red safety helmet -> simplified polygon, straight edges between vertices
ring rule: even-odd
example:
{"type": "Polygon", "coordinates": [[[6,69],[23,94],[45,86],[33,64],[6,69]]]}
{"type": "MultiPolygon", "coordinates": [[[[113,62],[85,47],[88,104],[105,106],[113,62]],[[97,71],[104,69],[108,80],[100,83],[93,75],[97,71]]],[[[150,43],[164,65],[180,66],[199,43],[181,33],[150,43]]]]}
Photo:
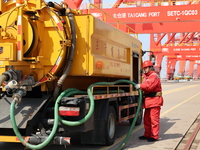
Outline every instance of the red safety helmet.
{"type": "Polygon", "coordinates": [[[142,68],[153,66],[152,62],[149,60],[147,60],[143,62],[143,64],[142,68]]]}

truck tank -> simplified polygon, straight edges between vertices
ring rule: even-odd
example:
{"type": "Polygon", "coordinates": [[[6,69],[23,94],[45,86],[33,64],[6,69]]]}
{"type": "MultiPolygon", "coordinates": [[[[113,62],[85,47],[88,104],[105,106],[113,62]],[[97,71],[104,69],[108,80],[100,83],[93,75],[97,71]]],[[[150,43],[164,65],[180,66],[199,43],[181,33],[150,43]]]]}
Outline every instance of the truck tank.
{"type": "MultiPolygon", "coordinates": [[[[71,10],[64,1],[60,4],[52,2],[47,3],[41,0],[31,0],[27,1],[23,0],[18,0],[15,2],[10,0],[6,1],[0,0],[0,75],[1,93],[0,108],[1,112],[0,119],[0,141],[10,142],[19,142],[16,138],[16,131],[13,132],[13,122],[15,122],[20,134],[24,136],[29,136],[44,128],[47,131],[51,129],[54,121],[53,113],[55,102],[58,98],[61,92],[69,88],[75,88],[86,91],[91,84],[98,82],[113,82],[120,79],[134,80],[140,83],[140,70],[142,50],[141,49],[141,42],[135,38],[100,20],[90,15],[81,14],[81,10],[71,10]],[[45,123],[49,126],[45,128],[45,124],[41,120],[42,117],[49,121],[45,123]],[[14,100],[15,111],[13,116],[11,107],[14,100]],[[7,140],[5,141],[5,136],[8,136],[7,140]],[[10,122],[11,121],[14,117],[14,121],[10,122]]],[[[135,93],[131,84],[127,89],[129,93],[135,93]]],[[[63,103],[58,105],[63,105],[72,100],[65,99],[63,103]]],[[[69,130],[62,126],[62,132],[69,130]]],[[[84,108],[86,108],[87,102],[83,102],[84,108]]],[[[29,142],[30,143],[37,144],[43,142],[29,142]]],[[[81,101],[89,98],[82,97],[81,101]]],[[[112,106],[117,110],[117,107],[112,106]]],[[[87,110],[83,112],[88,112],[88,108],[87,110]]]]}

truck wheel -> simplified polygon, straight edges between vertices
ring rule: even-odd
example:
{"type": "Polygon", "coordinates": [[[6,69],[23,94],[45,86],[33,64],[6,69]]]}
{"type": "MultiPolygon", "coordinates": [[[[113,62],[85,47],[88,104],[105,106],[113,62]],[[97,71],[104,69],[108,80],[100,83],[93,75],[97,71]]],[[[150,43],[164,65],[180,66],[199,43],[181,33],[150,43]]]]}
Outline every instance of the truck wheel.
{"type": "MultiPolygon", "coordinates": [[[[142,123],[143,113],[143,109],[141,107],[140,109],[137,120],[136,121],[135,125],[140,125],[142,123]]],[[[129,119],[129,123],[132,124],[134,118],[130,118],[132,119],[129,119]]]]}
{"type": "Polygon", "coordinates": [[[109,108],[107,118],[105,123],[106,133],[105,132],[106,138],[106,145],[108,145],[108,146],[113,144],[115,140],[116,123],[116,114],[114,109],[113,106],[109,106],[109,108]]]}

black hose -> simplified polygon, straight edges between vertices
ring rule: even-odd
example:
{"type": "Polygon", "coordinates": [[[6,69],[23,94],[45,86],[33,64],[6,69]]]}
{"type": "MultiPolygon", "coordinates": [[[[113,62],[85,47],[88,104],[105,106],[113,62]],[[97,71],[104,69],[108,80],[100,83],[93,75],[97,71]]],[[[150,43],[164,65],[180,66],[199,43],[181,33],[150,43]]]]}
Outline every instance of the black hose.
{"type": "Polygon", "coordinates": [[[57,86],[61,86],[63,83],[63,82],[66,78],[71,68],[74,56],[74,54],[76,46],[76,31],[75,26],[74,17],[73,13],[68,13],[68,17],[70,22],[70,24],[72,35],[72,43],[69,56],[66,69],[65,70],[63,74],[60,78],[57,83],[59,85],[57,86]]]}
{"type": "Polygon", "coordinates": [[[69,72],[72,66],[72,64],[73,60],[76,47],[76,30],[75,26],[74,17],[73,13],[68,13],[67,15],[69,19],[71,29],[72,35],[72,43],[70,49],[69,55],[67,61],[67,66],[62,75],[57,82],[57,85],[54,91],[54,96],[52,97],[57,98],[58,95],[61,87],[64,81],[68,75],[69,72]]]}

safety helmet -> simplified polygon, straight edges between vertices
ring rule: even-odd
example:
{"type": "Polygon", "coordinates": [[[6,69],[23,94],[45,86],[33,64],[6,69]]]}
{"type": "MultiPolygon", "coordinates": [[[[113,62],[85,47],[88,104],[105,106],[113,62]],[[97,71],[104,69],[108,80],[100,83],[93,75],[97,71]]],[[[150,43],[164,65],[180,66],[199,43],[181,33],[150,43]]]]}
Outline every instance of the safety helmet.
{"type": "Polygon", "coordinates": [[[152,62],[149,60],[147,60],[143,62],[143,64],[142,68],[153,66],[152,62]]]}

